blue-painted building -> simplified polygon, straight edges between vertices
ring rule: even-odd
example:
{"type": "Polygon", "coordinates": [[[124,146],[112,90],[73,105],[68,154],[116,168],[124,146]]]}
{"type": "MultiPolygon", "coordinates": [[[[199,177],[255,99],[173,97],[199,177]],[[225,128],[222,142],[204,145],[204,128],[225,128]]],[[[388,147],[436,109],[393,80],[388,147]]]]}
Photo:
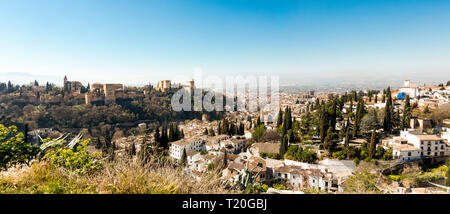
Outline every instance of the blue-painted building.
{"type": "Polygon", "coordinates": [[[405,99],[407,95],[405,92],[400,92],[402,93],[398,93],[397,98],[398,99],[405,99]]]}

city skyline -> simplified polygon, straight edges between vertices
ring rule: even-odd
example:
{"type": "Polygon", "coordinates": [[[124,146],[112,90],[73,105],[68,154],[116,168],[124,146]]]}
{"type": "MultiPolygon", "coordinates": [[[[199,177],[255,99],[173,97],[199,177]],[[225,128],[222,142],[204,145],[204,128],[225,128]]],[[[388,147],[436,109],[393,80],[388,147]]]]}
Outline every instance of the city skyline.
{"type": "Polygon", "coordinates": [[[281,84],[290,85],[307,83],[311,81],[348,80],[401,80],[405,78],[427,82],[446,81],[450,79],[448,59],[450,55],[450,16],[447,12],[450,7],[450,3],[443,1],[338,1],[280,1],[196,1],[135,1],[131,3],[120,1],[4,1],[0,2],[1,33],[0,38],[0,74],[11,73],[25,73],[37,76],[62,77],[66,75],[71,79],[87,82],[120,82],[131,85],[140,85],[179,75],[191,75],[195,68],[201,68],[206,75],[279,75],[281,84]]]}

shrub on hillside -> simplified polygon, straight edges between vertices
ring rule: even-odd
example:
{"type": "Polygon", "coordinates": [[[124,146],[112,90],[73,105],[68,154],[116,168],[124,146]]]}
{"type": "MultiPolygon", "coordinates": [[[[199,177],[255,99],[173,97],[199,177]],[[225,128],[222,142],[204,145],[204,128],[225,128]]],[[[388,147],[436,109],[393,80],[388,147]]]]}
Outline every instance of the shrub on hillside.
{"type": "Polygon", "coordinates": [[[48,151],[47,152],[44,157],[48,159],[51,163],[57,166],[62,167],[81,174],[88,173],[101,168],[102,164],[101,160],[100,162],[101,154],[96,152],[91,153],[87,151],[87,147],[90,143],[90,139],[79,141],[73,148],[65,147],[58,145],[53,149],[48,151]]]}
{"type": "Polygon", "coordinates": [[[9,166],[9,165],[13,165],[23,163],[27,163],[32,159],[36,158],[40,151],[38,147],[30,145],[24,141],[24,135],[18,131],[16,126],[5,127],[4,125],[0,124],[0,168],[5,168],[9,166]]]}

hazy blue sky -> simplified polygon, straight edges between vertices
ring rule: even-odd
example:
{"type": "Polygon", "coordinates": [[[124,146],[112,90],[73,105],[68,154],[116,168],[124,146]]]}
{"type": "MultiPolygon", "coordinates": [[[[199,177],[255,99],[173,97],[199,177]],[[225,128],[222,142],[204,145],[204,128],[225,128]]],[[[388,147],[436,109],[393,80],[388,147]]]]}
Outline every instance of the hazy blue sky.
{"type": "Polygon", "coordinates": [[[337,0],[274,1],[252,0],[152,0],[141,1],[123,0],[0,0],[0,73],[11,72],[22,72],[40,75],[62,76],[66,74],[72,79],[92,82],[96,81],[138,83],[144,83],[181,74],[191,75],[194,68],[202,68],[205,75],[269,74],[280,75],[282,81],[287,83],[326,79],[342,76],[379,78],[398,77],[419,78],[427,75],[439,79],[450,79],[450,1],[432,0],[355,0],[351,1],[337,0]]]}

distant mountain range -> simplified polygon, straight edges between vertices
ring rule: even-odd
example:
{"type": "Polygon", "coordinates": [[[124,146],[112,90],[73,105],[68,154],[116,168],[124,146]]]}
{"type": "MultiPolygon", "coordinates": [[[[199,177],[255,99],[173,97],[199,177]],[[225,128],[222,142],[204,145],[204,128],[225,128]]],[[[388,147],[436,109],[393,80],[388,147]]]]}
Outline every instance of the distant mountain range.
{"type": "MultiPolygon", "coordinates": [[[[398,74],[396,75],[390,75],[389,78],[384,78],[380,76],[367,76],[361,75],[347,76],[307,77],[303,79],[296,80],[292,80],[280,78],[280,89],[285,90],[297,90],[302,91],[306,90],[329,91],[337,91],[359,90],[370,89],[381,89],[390,86],[394,88],[402,87],[404,79],[409,78],[412,83],[420,85],[426,84],[427,85],[436,85],[440,83],[445,84],[450,78],[447,74],[440,78],[436,77],[436,75],[414,75],[404,76],[404,74],[398,74]]],[[[10,72],[8,73],[0,73],[0,82],[5,82],[10,81],[14,84],[18,84],[23,85],[33,83],[36,79],[40,85],[45,85],[46,82],[53,83],[59,86],[63,86],[63,76],[41,75],[37,75],[26,73],[10,72]]],[[[131,84],[123,83],[130,86],[144,86],[137,84],[131,84]]],[[[86,81],[75,79],[69,79],[72,80],[77,80],[87,84],[86,81]]],[[[95,82],[98,80],[93,80],[91,81],[95,82]]]]}
{"type": "Polygon", "coordinates": [[[40,85],[44,85],[46,82],[53,83],[57,85],[63,85],[63,78],[65,77],[46,75],[35,75],[27,73],[11,72],[7,73],[0,73],[0,82],[6,82],[11,81],[11,83],[16,84],[22,85],[32,83],[36,80],[38,81],[40,85]]]}

